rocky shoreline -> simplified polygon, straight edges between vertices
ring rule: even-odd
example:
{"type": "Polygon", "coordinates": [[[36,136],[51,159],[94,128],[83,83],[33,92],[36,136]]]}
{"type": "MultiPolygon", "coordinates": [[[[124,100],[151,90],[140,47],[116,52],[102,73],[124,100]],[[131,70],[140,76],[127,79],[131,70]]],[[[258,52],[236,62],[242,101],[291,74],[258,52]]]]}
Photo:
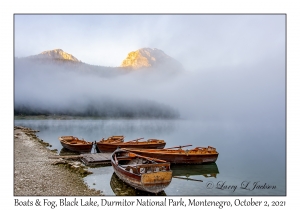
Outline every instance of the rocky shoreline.
{"type": "Polygon", "coordinates": [[[49,144],[43,141],[36,136],[36,131],[29,128],[19,126],[15,126],[14,129],[14,196],[98,196],[103,195],[101,191],[89,188],[84,182],[82,178],[83,177],[90,173],[85,165],[76,160],[51,159],[56,153],[48,148],[49,144]]]}

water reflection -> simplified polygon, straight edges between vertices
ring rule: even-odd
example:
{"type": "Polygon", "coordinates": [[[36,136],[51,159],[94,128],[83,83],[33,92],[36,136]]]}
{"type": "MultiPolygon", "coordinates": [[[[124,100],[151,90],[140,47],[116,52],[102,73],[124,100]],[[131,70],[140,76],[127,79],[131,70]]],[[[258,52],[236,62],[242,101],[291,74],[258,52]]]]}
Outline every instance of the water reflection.
{"type": "MultiPolygon", "coordinates": [[[[78,155],[82,154],[82,153],[74,151],[72,151],[66,148],[62,147],[59,152],[58,155],[62,156],[73,155],[78,155]]],[[[90,153],[97,153],[97,151],[95,145],[93,145],[93,146],[90,153]]]]}
{"type": "Polygon", "coordinates": [[[206,178],[212,177],[217,178],[217,174],[219,174],[219,172],[218,167],[216,163],[206,163],[208,164],[194,165],[172,165],[171,168],[173,172],[173,177],[175,176],[186,178],[190,178],[190,176],[201,175],[205,177],[206,178]]]}
{"type": "Polygon", "coordinates": [[[62,148],[59,153],[60,156],[77,155],[81,154],[80,153],[66,149],[67,148],[62,148]]]}
{"type": "MultiPolygon", "coordinates": [[[[23,126],[32,128],[32,129],[40,131],[37,135],[45,141],[52,145],[52,148],[59,151],[62,147],[58,138],[61,136],[70,135],[78,137],[80,139],[84,138],[88,141],[98,141],[113,135],[124,135],[128,139],[134,139],[141,137],[148,139],[154,138],[161,139],[169,139],[169,142],[174,140],[168,136],[173,134],[175,130],[178,130],[178,123],[182,121],[166,120],[147,120],[139,119],[141,120],[119,119],[91,119],[87,118],[59,120],[51,119],[44,120],[44,119],[35,120],[30,118],[21,120],[16,118],[14,122],[16,126],[23,126]]],[[[95,153],[94,146],[91,153],[95,153]]]]}
{"type": "MultiPolygon", "coordinates": [[[[173,179],[177,178],[180,179],[191,181],[197,181],[201,182],[204,180],[202,180],[191,178],[193,176],[197,176],[201,175],[206,178],[211,178],[209,177],[217,178],[217,174],[219,174],[219,172],[218,167],[216,163],[208,163],[210,164],[194,165],[172,165],[171,168],[173,172],[173,179]]],[[[114,173],[113,173],[111,177],[110,184],[112,190],[115,194],[117,196],[166,196],[166,192],[164,191],[161,192],[157,194],[137,190],[124,182],[114,173]]]]}
{"type": "Polygon", "coordinates": [[[166,196],[166,195],[165,191],[162,191],[156,194],[151,193],[135,189],[121,180],[114,172],[111,177],[110,184],[112,190],[115,194],[117,196],[166,196]]]}

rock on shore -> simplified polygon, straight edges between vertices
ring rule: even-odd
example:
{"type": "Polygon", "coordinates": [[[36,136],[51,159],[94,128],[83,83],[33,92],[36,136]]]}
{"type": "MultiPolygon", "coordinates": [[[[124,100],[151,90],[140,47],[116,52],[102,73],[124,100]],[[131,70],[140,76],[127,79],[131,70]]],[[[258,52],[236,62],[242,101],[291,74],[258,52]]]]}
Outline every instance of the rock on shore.
{"type": "Polygon", "coordinates": [[[83,181],[82,176],[89,172],[85,170],[75,170],[80,163],[76,162],[71,163],[65,161],[57,162],[57,160],[49,159],[50,156],[55,156],[54,152],[47,148],[48,144],[43,142],[35,135],[36,131],[23,127],[15,126],[14,131],[14,196],[97,196],[102,195],[101,192],[94,189],[90,189],[83,181]]]}

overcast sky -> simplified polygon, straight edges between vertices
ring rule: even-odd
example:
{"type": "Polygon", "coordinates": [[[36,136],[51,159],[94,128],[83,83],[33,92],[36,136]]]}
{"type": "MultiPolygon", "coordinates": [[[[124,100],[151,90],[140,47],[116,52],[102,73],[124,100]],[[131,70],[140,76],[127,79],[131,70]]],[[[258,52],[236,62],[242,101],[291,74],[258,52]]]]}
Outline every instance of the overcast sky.
{"type": "Polygon", "coordinates": [[[119,66],[126,57],[129,52],[145,47],[156,48],[160,49],[183,64],[187,71],[204,70],[208,68],[223,67],[252,64],[271,58],[275,62],[285,54],[285,15],[194,15],[190,14],[186,15],[78,15],[16,15],[14,16],[15,38],[15,57],[21,57],[38,54],[44,51],[59,48],[88,64],[107,66],[119,66]]]}

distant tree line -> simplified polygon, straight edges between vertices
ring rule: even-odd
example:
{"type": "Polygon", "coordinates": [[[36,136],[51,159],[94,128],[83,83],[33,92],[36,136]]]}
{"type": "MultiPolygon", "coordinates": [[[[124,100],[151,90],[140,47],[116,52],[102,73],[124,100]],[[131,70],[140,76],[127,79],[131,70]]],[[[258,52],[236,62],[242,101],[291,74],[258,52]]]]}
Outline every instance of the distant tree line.
{"type": "Polygon", "coordinates": [[[153,104],[141,103],[133,105],[125,104],[112,104],[103,106],[99,106],[90,104],[86,106],[79,109],[70,107],[69,108],[51,109],[44,108],[40,107],[35,107],[27,105],[15,105],[14,110],[14,115],[17,116],[23,115],[24,116],[49,115],[60,115],[90,117],[116,118],[153,118],[172,119],[179,118],[179,112],[169,107],[161,105],[153,104]]]}

